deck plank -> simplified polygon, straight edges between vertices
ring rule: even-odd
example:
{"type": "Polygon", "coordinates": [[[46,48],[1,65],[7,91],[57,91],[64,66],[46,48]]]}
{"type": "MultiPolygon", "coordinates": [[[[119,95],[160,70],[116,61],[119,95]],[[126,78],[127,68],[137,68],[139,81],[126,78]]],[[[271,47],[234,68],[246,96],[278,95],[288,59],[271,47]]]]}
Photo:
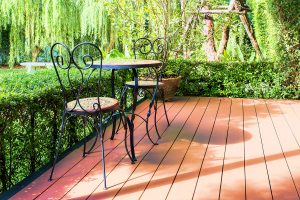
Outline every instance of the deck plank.
{"type": "Polygon", "coordinates": [[[182,129],[169,150],[169,151],[160,164],[158,168],[151,179],[146,189],[140,199],[153,199],[153,195],[160,194],[156,199],[157,200],[161,199],[161,200],[165,199],[172,184],[174,179],[175,179],[183,159],[190,146],[191,142],[195,135],[200,122],[204,114],[208,104],[208,98],[201,101],[199,99],[196,106],[191,114],[187,119],[182,129]],[[161,183],[159,187],[156,186],[158,181],[161,183]]]}
{"type": "Polygon", "coordinates": [[[224,160],[223,173],[222,178],[220,195],[220,199],[238,199],[240,200],[245,199],[245,180],[244,165],[245,167],[244,159],[245,161],[244,154],[244,141],[250,140],[250,133],[244,132],[243,117],[243,106],[242,99],[233,99],[232,101],[231,112],[228,131],[228,138],[226,144],[226,148],[224,160]]]}
{"type": "Polygon", "coordinates": [[[209,100],[209,104],[197,130],[196,134],[181,165],[177,175],[171,188],[168,194],[167,199],[173,200],[174,199],[182,200],[187,199],[192,199],[198,176],[208,143],[214,124],[218,110],[220,101],[216,98],[214,98],[209,100]],[[185,188],[183,193],[182,188],[185,188]]]}
{"type": "Polygon", "coordinates": [[[280,145],[276,136],[276,131],[274,127],[264,100],[256,100],[255,103],[260,131],[262,139],[264,151],[265,152],[268,170],[271,185],[271,189],[274,199],[297,199],[299,198],[287,165],[285,161],[283,153],[280,147],[280,145]],[[278,159],[272,159],[269,155],[273,155],[276,154],[278,159]],[[285,189],[288,188],[288,190],[285,189]]]}
{"type": "MultiPolygon", "coordinates": [[[[42,193],[55,185],[59,186],[58,181],[59,181],[61,177],[65,176],[71,170],[81,163],[84,159],[82,156],[83,146],[81,146],[72,152],[63,159],[56,164],[56,166],[53,179],[52,181],[48,181],[50,174],[51,169],[48,170],[32,182],[11,198],[12,199],[31,199],[38,198],[42,193]]],[[[137,109],[138,113],[142,112],[146,109],[148,105],[148,101],[146,101],[141,103],[137,109]]],[[[110,142],[109,141],[110,134],[106,134],[105,137],[106,142],[110,142]]],[[[110,133],[112,126],[109,126],[105,132],[110,133]]],[[[92,139],[87,143],[87,147],[91,145],[93,141],[93,139],[92,139]]],[[[95,148],[99,148],[98,144],[95,148]]],[[[50,195],[53,196],[55,195],[50,195]]]]}
{"type": "MultiPolygon", "coordinates": [[[[102,178],[101,155],[101,147],[99,144],[94,150],[91,154],[87,156],[77,165],[62,177],[58,181],[58,183],[52,186],[42,193],[37,199],[47,199],[54,195],[59,199],[63,197],[70,190],[81,181],[85,178],[84,177],[92,171],[98,171],[92,179],[102,182],[102,178]],[[63,185],[64,187],[63,189],[59,186],[63,185]]],[[[107,140],[104,145],[105,149],[106,164],[107,169],[113,168],[117,164],[116,159],[122,158],[126,154],[123,139],[124,141],[124,131],[123,129],[116,135],[114,140],[107,140]]],[[[144,131],[135,131],[135,140],[139,140],[145,135],[144,131]]],[[[137,124],[134,129],[139,129],[144,122],[140,118],[136,118],[135,123],[137,124]]],[[[140,114],[142,115],[146,115],[148,109],[144,109],[140,114]]],[[[132,162],[128,158],[123,161],[127,163],[125,164],[129,164],[132,162]]],[[[143,128],[141,130],[145,129],[143,128]]]]}
{"type": "Polygon", "coordinates": [[[263,147],[261,143],[259,128],[257,121],[256,112],[253,100],[245,99],[243,100],[244,120],[244,132],[250,134],[250,140],[245,141],[245,168],[246,176],[245,174],[246,180],[246,195],[247,199],[256,199],[258,200],[263,199],[267,200],[272,199],[271,189],[270,187],[268,174],[267,170],[266,161],[264,154],[263,147]]]}
{"type": "MultiPolygon", "coordinates": [[[[122,189],[125,194],[129,194],[133,191],[139,190],[141,188],[138,184],[133,186],[133,187],[127,184],[131,179],[135,179],[132,176],[140,166],[141,164],[152,149],[157,147],[151,143],[147,137],[144,137],[142,141],[136,149],[138,157],[138,161],[134,165],[126,166],[119,166],[114,170],[112,174],[109,178],[112,182],[113,187],[110,189],[113,191],[103,191],[101,184],[91,195],[88,199],[111,199],[115,196],[119,194],[122,189]],[[127,173],[120,173],[124,171],[127,173]]],[[[173,106],[169,112],[169,118],[172,125],[175,117],[183,110],[184,106],[188,100],[185,98],[178,102],[173,106]]],[[[166,120],[162,120],[163,123],[159,123],[159,130],[162,134],[162,138],[165,138],[165,131],[168,130],[166,120]]],[[[158,146],[161,146],[162,140],[160,140],[158,146]]],[[[140,177],[144,177],[144,174],[141,174],[140,177]]],[[[156,130],[152,129],[151,131],[153,132],[156,130]]],[[[157,166],[154,163],[153,166],[157,166]]],[[[137,178],[139,177],[134,177],[137,178]]]]}
{"type": "MultiPolygon", "coordinates": [[[[115,199],[138,199],[140,198],[156,170],[157,170],[162,160],[165,156],[170,148],[173,142],[177,137],[180,133],[180,131],[189,115],[191,114],[195,107],[197,103],[198,99],[196,98],[191,98],[185,106],[183,110],[177,115],[172,123],[172,126],[169,127],[164,134],[159,145],[153,147],[147,154],[142,161],[137,167],[130,177],[131,178],[127,181],[118,194],[115,199]]],[[[164,182],[156,181],[155,187],[158,187],[164,182]]]]}
{"type": "Polygon", "coordinates": [[[299,100],[297,101],[289,101],[289,104],[293,110],[299,121],[300,119],[300,101],[299,100]]]}
{"type": "Polygon", "coordinates": [[[294,183],[295,187],[297,193],[299,198],[300,180],[298,176],[297,178],[297,172],[300,168],[300,152],[299,145],[297,142],[296,138],[295,138],[291,128],[285,119],[283,114],[281,111],[280,107],[280,103],[278,104],[277,102],[271,101],[267,101],[267,106],[268,110],[273,110],[271,109],[275,107],[280,109],[279,113],[278,114],[270,113],[270,116],[274,127],[276,131],[278,141],[282,150],[285,161],[289,169],[293,183],[294,183]]]}
{"type": "MultiPolygon", "coordinates": [[[[110,159],[106,160],[106,169],[108,186],[110,191],[109,194],[114,195],[111,191],[115,191],[116,189],[114,186],[126,181],[125,177],[127,177],[122,174],[127,174],[129,169],[133,167],[130,163],[128,157],[124,151],[122,155],[114,156],[115,157],[110,159]],[[120,166],[124,167],[119,171],[120,166]],[[118,171],[118,174],[114,172],[118,171]],[[116,177],[113,175],[116,174],[116,177]]],[[[82,181],[73,187],[62,199],[68,199],[82,197],[87,197],[91,195],[98,187],[102,189],[103,187],[103,175],[100,168],[100,162],[98,167],[93,168],[82,180],[82,181]]],[[[135,143],[137,148],[135,149],[137,157],[141,156],[140,154],[145,152],[138,150],[141,146],[140,142],[145,139],[149,145],[148,138],[145,138],[145,124],[143,123],[140,127],[136,128],[135,132],[139,132],[143,133],[142,138],[136,138],[135,143]]],[[[149,129],[151,135],[155,135],[154,122],[152,115],[149,122],[149,129]]],[[[158,112],[157,119],[161,120],[165,120],[165,118],[162,105],[158,108],[158,112]]],[[[169,111],[175,103],[167,103],[166,107],[169,111]]]]}
{"type": "MultiPolygon", "coordinates": [[[[135,164],[131,164],[124,148],[124,139],[121,131],[114,141],[109,140],[111,125],[108,129],[108,133],[105,137],[106,163],[108,190],[103,190],[103,181],[101,165],[100,144],[96,146],[92,153],[82,159],[82,147],[77,148],[58,163],[55,171],[54,180],[49,183],[48,179],[50,170],[47,171],[15,195],[11,199],[149,199],[168,199],[173,200],[206,199],[299,199],[300,185],[300,130],[300,101],[284,100],[239,99],[208,97],[178,97],[174,101],[166,103],[171,124],[168,128],[161,103],[158,112],[158,128],[162,136],[159,145],[152,145],[145,134],[145,123],[137,117],[135,121],[135,147],[138,160],[135,164]]],[[[137,107],[137,112],[144,115],[147,111],[149,101],[145,101],[137,107]]],[[[149,120],[150,133],[156,141],[153,114],[149,120]]]]}
{"type": "Polygon", "coordinates": [[[283,115],[284,120],[288,125],[289,129],[292,133],[295,140],[298,145],[299,149],[300,147],[300,140],[299,123],[300,119],[298,117],[296,112],[295,112],[290,104],[282,103],[281,103],[277,105],[281,106],[280,107],[281,114],[283,115]]]}
{"type": "Polygon", "coordinates": [[[203,199],[207,200],[212,199],[218,199],[219,197],[220,182],[221,180],[223,163],[226,141],[228,133],[228,127],[232,101],[229,99],[221,99],[220,106],[215,123],[211,137],[201,170],[195,191],[193,199],[203,199]]]}

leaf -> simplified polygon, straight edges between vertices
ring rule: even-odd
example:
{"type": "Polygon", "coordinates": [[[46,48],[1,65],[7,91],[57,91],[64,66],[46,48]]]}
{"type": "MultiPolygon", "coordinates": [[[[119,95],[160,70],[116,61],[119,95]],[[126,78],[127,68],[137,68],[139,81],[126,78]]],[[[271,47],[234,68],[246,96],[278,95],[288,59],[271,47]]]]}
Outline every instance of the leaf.
{"type": "Polygon", "coordinates": [[[244,56],[241,50],[239,45],[237,45],[236,48],[236,52],[240,61],[244,62],[245,61],[244,56]]]}
{"type": "Polygon", "coordinates": [[[255,61],[256,53],[255,52],[251,52],[251,55],[249,59],[248,58],[248,62],[254,62],[255,61]]]}

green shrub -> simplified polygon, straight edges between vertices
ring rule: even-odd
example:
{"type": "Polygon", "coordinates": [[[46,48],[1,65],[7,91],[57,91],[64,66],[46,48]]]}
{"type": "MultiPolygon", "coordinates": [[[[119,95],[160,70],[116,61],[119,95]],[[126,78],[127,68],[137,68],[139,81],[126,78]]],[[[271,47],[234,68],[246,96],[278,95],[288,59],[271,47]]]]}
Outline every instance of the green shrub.
{"type": "Polygon", "coordinates": [[[299,76],[295,73],[295,69],[279,63],[271,63],[263,62],[253,63],[233,62],[229,63],[207,62],[202,62],[186,60],[169,60],[167,66],[167,70],[171,69],[175,71],[180,68],[180,72],[182,79],[177,95],[213,96],[232,97],[268,98],[280,98],[299,99],[300,94],[298,90],[299,86],[299,76]]]}
{"type": "MultiPolygon", "coordinates": [[[[53,158],[54,148],[61,121],[62,106],[62,98],[60,88],[54,70],[48,70],[38,70],[33,74],[28,74],[23,70],[0,70],[0,175],[0,192],[5,191],[46,164],[53,158]]],[[[177,95],[212,96],[235,97],[274,98],[282,98],[299,99],[300,94],[298,89],[300,84],[300,79],[294,68],[290,68],[279,63],[219,63],[201,62],[190,60],[179,60],[168,60],[166,71],[171,74],[176,74],[179,68],[182,79],[177,95]]],[[[67,126],[65,137],[63,139],[62,151],[64,151],[77,142],[84,138],[82,128],[76,120],[70,120],[67,126]]],[[[116,81],[117,95],[120,96],[120,89],[123,85],[125,80],[131,79],[131,71],[119,70],[116,81]]],[[[103,75],[104,91],[104,95],[110,95],[110,87],[107,86],[110,82],[110,77],[107,70],[103,75]]]]}
{"type": "MultiPolygon", "coordinates": [[[[62,106],[63,100],[59,84],[54,70],[48,70],[38,70],[33,74],[28,74],[22,70],[1,70],[0,73],[0,174],[2,174],[0,182],[0,193],[4,192],[49,162],[53,157],[55,145],[59,128],[61,123],[62,106]]],[[[84,138],[81,123],[72,118],[67,124],[66,133],[62,143],[63,148],[60,148],[62,152],[69,148],[84,138]]],[[[103,96],[109,96],[111,90],[109,86],[110,78],[107,70],[103,73],[103,96]]],[[[116,79],[116,83],[117,95],[120,95],[120,89],[127,75],[120,71],[119,78],[116,79]]],[[[97,87],[93,83],[90,87],[97,87]]],[[[96,84],[96,76],[93,79],[96,84]]],[[[79,75],[77,80],[80,80],[79,75]]]]}

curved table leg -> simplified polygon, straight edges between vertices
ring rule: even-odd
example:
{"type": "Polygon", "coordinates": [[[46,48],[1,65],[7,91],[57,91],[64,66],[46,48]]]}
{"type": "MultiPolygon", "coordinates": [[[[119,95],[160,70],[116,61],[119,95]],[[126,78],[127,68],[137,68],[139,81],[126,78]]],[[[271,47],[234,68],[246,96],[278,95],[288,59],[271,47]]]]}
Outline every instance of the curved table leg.
{"type": "MultiPolygon", "coordinates": [[[[115,69],[112,69],[111,76],[111,88],[112,98],[115,98],[115,87],[114,83],[115,79],[115,69]]],[[[116,133],[116,118],[117,120],[116,116],[113,115],[112,118],[112,131],[111,138],[109,139],[113,140],[116,133]]]]}
{"type": "MultiPolygon", "coordinates": [[[[134,126],[135,112],[137,105],[138,87],[138,75],[136,69],[133,68],[133,73],[135,85],[133,91],[133,97],[132,110],[132,114],[129,125],[130,134],[133,135],[134,135],[134,126]]],[[[132,156],[133,160],[135,161],[137,160],[135,155],[134,146],[134,136],[130,138],[130,144],[132,156]]]]}

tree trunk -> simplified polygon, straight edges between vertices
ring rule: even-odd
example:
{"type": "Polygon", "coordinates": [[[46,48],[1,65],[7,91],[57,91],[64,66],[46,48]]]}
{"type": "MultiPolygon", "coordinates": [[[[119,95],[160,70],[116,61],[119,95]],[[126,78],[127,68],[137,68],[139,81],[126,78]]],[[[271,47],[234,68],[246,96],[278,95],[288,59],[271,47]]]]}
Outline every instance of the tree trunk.
{"type": "MultiPolygon", "coordinates": [[[[244,27],[249,38],[254,49],[255,49],[256,53],[257,56],[260,57],[262,56],[259,46],[255,37],[254,34],[252,27],[246,14],[240,14],[239,17],[241,21],[244,26],[244,27]]],[[[239,2],[235,2],[235,4],[234,6],[236,10],[239,10],[239,5],[240,3],[242,7],[243,6],[240,1],[241,0],[236,0],[239,2]]]]}
{"type": "Polygon", "coordinates": [[[253,32],[252,28],[246,15],[239,15],[240,19],[242,22],[245,28],[246,32],[247,33],[249,38],[250,38],[251,43],[256,52],[256,55],[259,57],[263,56],[262,55],[260,49],[253,32]]]}
{"type": "Polygon", "coordinates": [[[41,50],[40,47],[36,46],[32,49],[32,60],[33,62],[37,62],[37,58],[41,50]]]}
{"type": "Polygon", "coordinates": [[[217,60],[220,61],[221,55],[223,55],[224,52],[227,46],[228,42],[230,29],[228,25],[226,25],[223,27],[222,34],[222,39],[221,39],[217,54],[217,60]]]}
{"type": "MultiPolygon", "coordinates": [[[[203,32],[205,37],[206,35],[206,40],[204,43],[204,49],[207,55],[207,57],[208,61],[216,61],[216,55],[217,55],[215,46],[214,37],[214,33],[213,29],[214,29],[213,17],[209,15],[205,15],[204,20],[204,27],[203,32]]],[[[208,10],[208,7],[206,6],[203,8],[206,10],[208,10]]]]}

